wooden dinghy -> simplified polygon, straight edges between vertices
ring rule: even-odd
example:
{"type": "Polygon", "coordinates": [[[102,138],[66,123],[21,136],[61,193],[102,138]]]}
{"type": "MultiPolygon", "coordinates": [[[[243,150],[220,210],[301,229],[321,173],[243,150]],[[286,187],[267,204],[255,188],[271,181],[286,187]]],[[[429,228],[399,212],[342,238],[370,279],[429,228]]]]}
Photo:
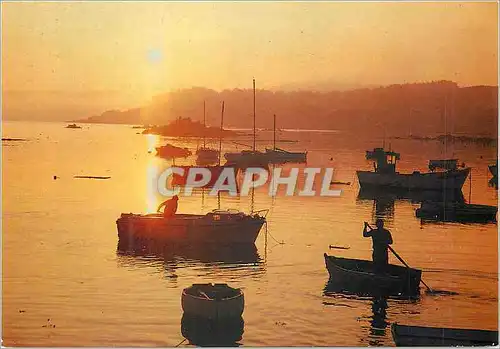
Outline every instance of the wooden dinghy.
{"type": "Polygon", "coordinates": [[[407,326],[394,323],[391,327],[392,336],[397,346],[491,346],[498,345],[498,331],[494,331],[471,329],[439,328],[435,327],[407,326]]]}
{"type": "Polygon", "coordinates": [[[244,309],[244,296],[241,289],[233,288],[224,283],[218,284],[208,284],[195,284],[183,290],[182,295],[181,302],[184,313],[192,316],[209,319],[240,318],[244,309]]]}
{"type": "Polygon", "coordinates": [[[419,293],[419,286],[421,278],[421,270],[399,266],[389,264],[383,272],[375,272],[373,261],[342,258],[334,256],[330,256],[325,253],[324,255],[326,266],[330,276],[330,281],[347,289],[360,290],[367,290],[371,293],[391,295],[415,295],[419,293]]]}

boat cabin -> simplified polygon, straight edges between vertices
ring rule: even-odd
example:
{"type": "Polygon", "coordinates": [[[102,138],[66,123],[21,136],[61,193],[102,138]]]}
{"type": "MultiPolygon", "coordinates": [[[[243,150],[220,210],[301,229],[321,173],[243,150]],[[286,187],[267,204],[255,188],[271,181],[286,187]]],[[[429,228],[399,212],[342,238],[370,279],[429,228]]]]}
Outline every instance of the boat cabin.
{"type": "Polygon", "coordinates": [[[374,148],[374,151],[366,151],[366,160],[374,160],[374,168],[375,172],[382,173],[396,173],[396,163],[400,158],[400,154],[392,151],[386,151],[382,148],[374,148]]]}

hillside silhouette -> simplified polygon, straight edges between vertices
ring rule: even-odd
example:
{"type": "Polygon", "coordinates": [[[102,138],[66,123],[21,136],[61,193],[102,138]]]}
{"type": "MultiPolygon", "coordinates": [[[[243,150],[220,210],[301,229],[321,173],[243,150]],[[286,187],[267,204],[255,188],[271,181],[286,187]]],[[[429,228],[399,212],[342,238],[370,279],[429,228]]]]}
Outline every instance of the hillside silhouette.
{"type": "MultiPolygon", "coordinates": [[[[272,128],[274,113],[278,116],[279,128],[308,129],[332,129],[346,131],[355,131],[361,134],[382,134],[404,136],[434,136],[442,134],[459,134],[497,136],[498,110],[498,88],[493,86],[459,87],[456,83],[448,81],[436,81],[438,82],[402,84],[373,88],[365,88],[346,91],[332,91],[328,92],[302,91],[291,92],[256,90],[257,128],[272,128]]],[[[170,92],[154,97],[149,105],[124,111],[109,111],[77,122],[116,123],[158,125],[163,125],[180,117],[187,117],[200,122],[203,118],[203,101],[207,102],[207,125],[216,126],[220,121],[220,102],[224,100],[226,106],[224,118],[224,127],[243,128],[251,128],[253,124],[252,114],[253,106],[252,89],[225,90],[218,92],[210,89],[195,87],[170,92]]]]}

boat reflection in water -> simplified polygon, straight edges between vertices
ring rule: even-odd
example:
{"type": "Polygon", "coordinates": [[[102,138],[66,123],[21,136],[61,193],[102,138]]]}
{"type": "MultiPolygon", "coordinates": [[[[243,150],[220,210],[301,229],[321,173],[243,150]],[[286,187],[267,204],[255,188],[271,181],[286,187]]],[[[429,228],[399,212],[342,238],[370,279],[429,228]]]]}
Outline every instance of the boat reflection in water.
{"type": "Polygon", "coordinates": [[[169,277],[177,277],[177,270],[183,268],[195,268],[198,274],[204,271],[207,275],[222,274],[229,277],[256,277],[265,272],[265,264],[254,244],[224,245],[220,246],[214,245],[172,245],[170,241],[159,239],[143,238],[127,239],[118,240],[117,254],[120,258],[120,264],[127,265],[158,267],[159,262],[163,263],[163,268],[170,273],[169,277]]]}
{"type": "MultiPolygon", "coordinates": [[[[415,295],[411,297],[407,295],[401,295],[397,296],[385,294],[367,287],[352,287],[348,288],[341,284],[329,280],[325,285],[323,291],[323,295],[329,299],[340,300],[344,303],[346,301],[353,301],[357,303],[363,303],[367,309],[371,309],[371,312],[367,315],[359,317],[369,323],[369,332],[361,334],[361,340],[370,346],[392,346],[393,344],[390,338],[390,330],[389,332],[390,322],[387,318],[387,314],[389,306],[388,300],[400,303],[415,303],[419,302],[419,296],[415,295]]],[[[324,301],[323,304],[332,304],[324,301]]]]}
{"type": "Polygon", "coordinates": [[[406,200],[415,203],[419,203],[427,201],[434,202],[458,202],[462,203],[466,201],[461,190],[432,191],[428,190],[411,190],[413,191],[406,190],[390,189],[386,188],[382,190],[378,190],[374,188],[361,188],[358,194],[358,200],[371,200],[392,201],[394,203],[395,200],[406,200]]]}
{"type": "Polygon", "coordinates": [[[184,313],[181,320],[181,330],[182,336],[188,340],[190,344],[198,346],[232,347],[241,345],[237,342],[241,340],[244,332],[244,321],[242,317],[215,320],[211,320],[186,314],[184,313]]]}

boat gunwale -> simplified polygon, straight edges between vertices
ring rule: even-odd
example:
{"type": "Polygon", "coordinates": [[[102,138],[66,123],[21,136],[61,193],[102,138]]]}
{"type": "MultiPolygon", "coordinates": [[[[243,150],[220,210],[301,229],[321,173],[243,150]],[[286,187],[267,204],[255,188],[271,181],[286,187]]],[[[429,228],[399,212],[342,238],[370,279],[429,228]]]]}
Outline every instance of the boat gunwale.
{"type": "MultiPolygon", "coordinates": [[[[369,262],[371,261],[338,257],[324,253],[325,260],[330,262],[334,266],[339,269],[348,273],[354,273],[373,277],[378,278],[391,279],[395,281],[403,280],[401,279],[408,277],[404,275],[384,274],[379,274],[374,272],[362,271],[351,269],[347,269],[332,261],[331,260],[332,258],[336,259],[340,259],[352,261],[358,261],[369,262]]],[[[421,270],[399,266],[398,265],[388,264],[392,267],[395,267],[401,271],[406,270],[410,270],[418,274],[421,270]]]]}

